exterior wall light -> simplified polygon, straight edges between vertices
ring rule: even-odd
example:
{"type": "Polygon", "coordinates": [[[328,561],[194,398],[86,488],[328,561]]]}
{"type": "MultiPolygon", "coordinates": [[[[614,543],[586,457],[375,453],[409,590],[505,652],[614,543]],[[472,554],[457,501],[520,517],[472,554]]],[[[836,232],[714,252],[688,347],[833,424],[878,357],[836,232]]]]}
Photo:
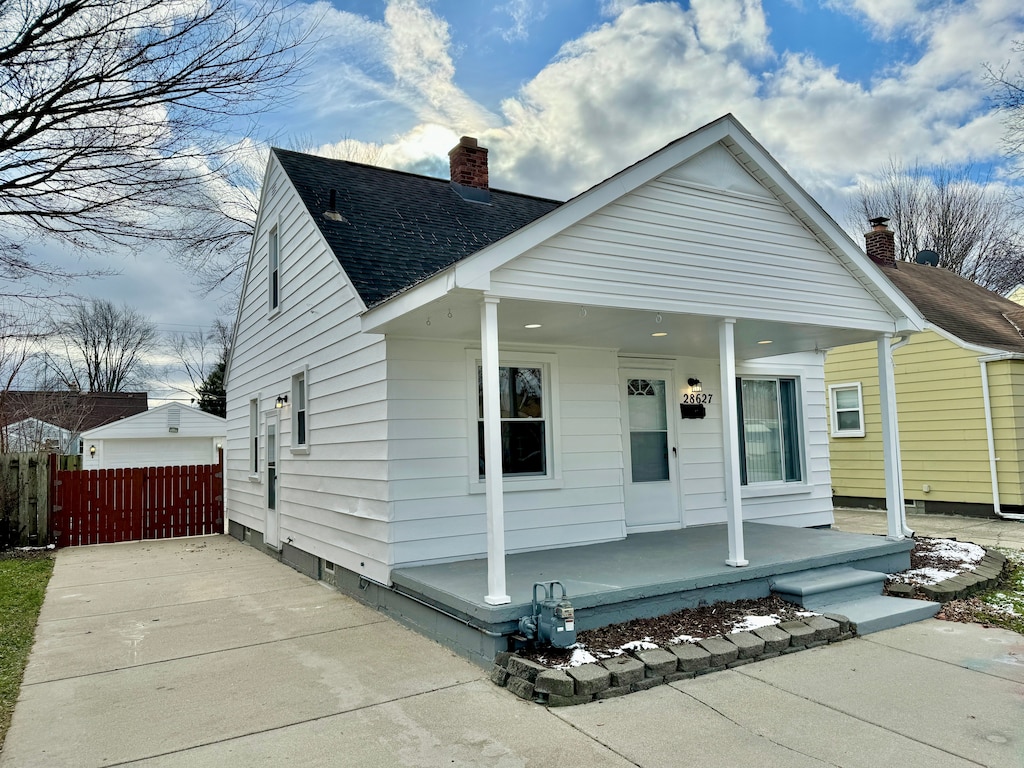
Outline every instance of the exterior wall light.
{"type": "Polygon", "coordinates": [[[691,389],[691,392],[698,393],[702,392],[702,385],[700,380],[696,378],[688,378],[687,382],[691,389]]]}
{"type": "Polygon", "coordinates": [[[91,458],[94,458],[96,454],[97,450],[96,446],[93,443],[89,448],[89,454],[91,458]]]}
{"type": "Polygon", "coordinates": [[[276,400],[275,408],[280,409],[284,407],[288,402],[288,395],[279,395],[276,400]]]}

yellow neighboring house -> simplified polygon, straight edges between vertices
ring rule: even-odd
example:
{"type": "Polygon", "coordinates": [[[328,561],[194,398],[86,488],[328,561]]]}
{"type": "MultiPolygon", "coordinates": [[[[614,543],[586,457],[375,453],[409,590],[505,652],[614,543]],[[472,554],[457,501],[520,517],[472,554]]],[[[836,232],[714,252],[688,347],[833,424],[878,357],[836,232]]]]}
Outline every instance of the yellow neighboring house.
{"type": "MultiPolygon", "coordinates": [[[[886,251],[873,253],[872,235],[892,238],[884,222],[867,235],[868,254],[928,321],[925,331],[894,342],[895,379],[904,497],[920,511],[1013,516],[1024,510],[1024,307],[944,269],[919,263],[894,262],[886,251]]],[[[827,355],[825,372],[830,404],[830,457],[835,506],[886,506],[876,344],[860,344],[832,349],[827,355]]]]}

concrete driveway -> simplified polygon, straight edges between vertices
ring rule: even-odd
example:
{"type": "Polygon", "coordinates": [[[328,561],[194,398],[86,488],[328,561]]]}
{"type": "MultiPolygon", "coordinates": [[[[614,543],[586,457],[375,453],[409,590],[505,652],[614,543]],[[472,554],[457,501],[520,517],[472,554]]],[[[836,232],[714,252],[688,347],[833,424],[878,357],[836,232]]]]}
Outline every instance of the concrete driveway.
{"type": "Polygon", "coordinates": [[[0,764],[4,768],[39,766],[429,766],[814,766],[1024,766],[1024,637],[1008,632],[930,621],[585,706],[551,710],[519,700],[488,682],[484,671],[388,619],[229,538],[219,537],[62,549],[42,612],[37,638],[0,764]]]}

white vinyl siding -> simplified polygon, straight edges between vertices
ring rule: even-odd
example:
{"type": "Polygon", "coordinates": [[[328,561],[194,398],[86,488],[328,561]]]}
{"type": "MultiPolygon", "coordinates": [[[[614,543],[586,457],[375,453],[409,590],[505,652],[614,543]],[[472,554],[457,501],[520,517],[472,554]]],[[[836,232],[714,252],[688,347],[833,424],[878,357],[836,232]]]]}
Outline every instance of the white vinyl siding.
{"type": "MultiPolygon", "coordinates": [[[[467,356],[477,359],[462,343],[388,340],[389,441],[390,451],[389,472],[393,512],[394,567],[483,556],[486,551],[485,494],[469,491],[472,480],[471,440],[476,434],[475,385],[466,373],[467,356]]],[[[505,481],[506,544],[509,552],[591,543],[620,538],[624,533],[621,432],[616,357],[605,350],[557,349],[540,356],[517,352],[513,360],[536,361],[552,354],[557,360],[557,385],[551,380],[552,418],[557,418],[559,438],[552,457],[554,475],[543,488],[531,487],[528,479],[505,481]]]]}
{"type": "MultiPolygon", "coordinates": [[[[264,197],[243,292],[228,380],[228,440],[226,481],[229,519],[263,532],[266,500],[260,486],[248,482],[248,398],[252,392],[267,392],[259,408],[261,438],[267,411],[273,411],[276,395],[290,392],[290,377],[307,366],[307,408],[312,407],[307,425],[307,445],[324,446],[325,450],[292,453],[296,438],[287,410],[280,411],[279,511],[281,539],[304,551],[381,582],[388,581],[388,495],[386,477],[385,343],[382,336],[361,334],[358,315],[364,308],[278,164],[272,159],[264,187],[264,197]],[[281,272],[280,295],[289,297],[271,323],[267,321],[266,309],[268,262],[267,233],[272,225],[278,228],[280,253],[287,253],[288,269],[281,272]]],[[[294,415],[295,403],[289,394],[289,409],[294,415]]]]}
{"type": "Polygon", "coordinates": [[[892,329],[892,319],[877,303],[869,291],[773,196],[750,194],[754,182],[725,149],[717,147],[706,152],[723,182],[742,174],[749,184],[732,184],[743,191],[715,189],[693,180],[686,163],[580,221],[492,273],[490,291],[503,297],[546,300],[719,317],[725,316],[885,331],[892,329]]]}

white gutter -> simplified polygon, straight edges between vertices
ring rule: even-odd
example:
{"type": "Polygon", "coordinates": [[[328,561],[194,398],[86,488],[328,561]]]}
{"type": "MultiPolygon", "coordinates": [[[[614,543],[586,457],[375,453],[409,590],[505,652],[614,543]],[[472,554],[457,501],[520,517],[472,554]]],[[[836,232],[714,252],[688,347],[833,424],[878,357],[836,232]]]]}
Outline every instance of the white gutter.
{"type": "MultiPolygon", "coordinates": [[[[902,469],[902,449],[899,448],[896,453],[897,475],[899,485],[900,501],[898,515],[898,521],[903,535],[912,538],[915,532],[907,524],[902,469]]],[[[901,335],[889,348],[889,354],[895,369],[895,362],[892,356],[895,351],[909,343],[910,339],[909,335],[901,335]]],[[[897,417],[894,427],[896,434],[896,445],[900,446],[899,429],[897,417]]],[[[895,383],[895,374],[892,379],[895,383]]]]}
{"type": "Polygon", "coordinates": [[[1000,518],[1015,520],[1024,520],[1024,515],[1004,513],[1001,510],[998,484],[997,463],[999,459],[996,455],[994,441],[994,431],[989,380],[987,370],[988,363],[998,359],[1007,359],[1006,357],[995,356],[986,358],[980,358],[984,410],[986,426],[987,440],[994,512],[1000,518]]]}

